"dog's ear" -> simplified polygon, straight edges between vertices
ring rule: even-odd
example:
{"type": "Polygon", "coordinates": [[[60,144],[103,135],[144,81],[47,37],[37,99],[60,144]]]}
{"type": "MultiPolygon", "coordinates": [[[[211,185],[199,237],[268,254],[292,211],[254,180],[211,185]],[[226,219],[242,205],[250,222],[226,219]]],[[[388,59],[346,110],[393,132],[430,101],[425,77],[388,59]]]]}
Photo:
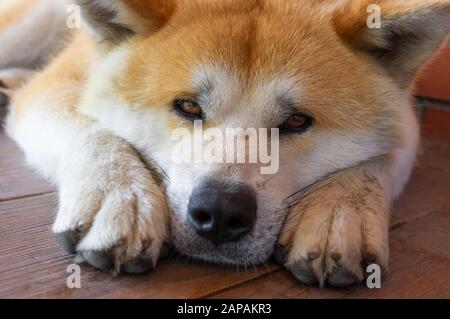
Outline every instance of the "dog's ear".
{"type": "Polygon", "coordinates": [[[446,35],[450,30],[450,0],[360,0],[356,1],[346,0],[346,4],[334,12],[333,22],[335,30],[346,43],[358,50],[366,52],[374,57],[402,87],[407,87],[418,69],[433,53],[442,42],[446,35]],[[382,18],[376,22],[377,15],[382,18]]]}
{"type": "Polygon", "coordinates": [[[114,45],[135,34],[145,34],[153,32],[157,30],[167,23],[176,8],[175,0],[74,0],[74,2],[80,6],[83,19],[87,26],[98,42],[107,45],[114,45]]]}

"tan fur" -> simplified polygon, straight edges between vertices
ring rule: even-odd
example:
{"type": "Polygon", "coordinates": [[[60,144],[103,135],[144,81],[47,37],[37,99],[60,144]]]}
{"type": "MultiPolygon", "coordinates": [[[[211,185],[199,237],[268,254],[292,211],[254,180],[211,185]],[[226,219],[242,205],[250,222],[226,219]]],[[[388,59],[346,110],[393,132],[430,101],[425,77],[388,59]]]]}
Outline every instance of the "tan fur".
{"type": "Polygon", "coordinates": [[[153,36],[136,37],[123,45],[134,47],[125,71],[116,81],[117,89],[129,102],[137,106],[164,105],[168,108],[175,95],[189,95],[194,89],[188,86],[189,66],[208,61],[226,61],[226,65],[246,83],[242,90],[251,90],[261,84],[271,74],[291,74],[294,80],[303,83],[305,95],[300,110],[308,114],[315,114],[319,126],[346,131],[356,131],[361,128],[371,127],[375,130],[385,132],[388,143],[393,144],[401,142],[400,132],[396,131],[398,121],[401,121],[401,110],[388,107],[393,84],[378,76],[378,70],[370,58],[337,45],[340,40],[324,22],[317,21],[317,15],[321,16],[320,9],[311,3],[293,4],[288,1],[247,1],[237,9],[234,1],[224,1],[219,4],[198,6],[189,4],[178,9],[182,14],[173,16],[168,26],[153,36]],[[214,20],[204,20],[201,16],[218,15],[214,20]],[[245,30],[257,29],[255,39],[245,30]],[[273,37],[277,37],[277,46],[271,45],[273,37]],[[298,25],[294,28],[283,30],[290,25],[298,25]],[[330,52],[341,59],[329,57],[330,52]],[[184,48],[181,50],[169,50],[174,47],[184,48]],[[336,103],[340,103],[340,109],[335,108],[336,103]],[[159,61],[155,68],[152,61],[159,61]],[[305,10],[304,6],[311,6],[310,10],[305,10]],[[297,43],[309,43],[298,47],[297,43]],[[143,83],[139,88],[134,83],[143,83]]]}
{"type": "Polygon", "coordinates": [[[425,0],[408,0],[404,1],[388,0],[375,1],[365,0],[351,2],[340,10],[336,11],[334,15],[334,26],[337,32],[345,42],[360,51],[376,55],[381,53],[383,56],[380,61],[386,69],[402,88],[407,87],[420,66],[424,63],[440,44],[447,33],[450,24],[448,20],[450,1],[446,0],[429,1],[425,0]],[[367,7],[374,4],[380,5],[384,27],[371,29],[367,28],[367,7]],[[401,40],[400,36],[408,40],[401,40]],[[431,10],[435,14],[430,14],[431,10]],[[433,27],[429,27],[432,23],[433,27]]]}
{"type": "Polygon", "coordinates": [[[12,116],[15,121],[20,119],[21,114],[29,107],[34,104],[30,100],[37,95],[46,94],[52,94],[58,103],[48,105],[55,108],[57,112],[75,112],[81,97],[82,89],[88,77],[88,72],[90,64],[97,54],[95,48],[96,44],[86,33],[81,32],[75,35],[73,41],[68,45],[66,50],[54,60],[50,66],[41,72],[26,86],[16,95],[15,106],[12,110],[12,116]]]}

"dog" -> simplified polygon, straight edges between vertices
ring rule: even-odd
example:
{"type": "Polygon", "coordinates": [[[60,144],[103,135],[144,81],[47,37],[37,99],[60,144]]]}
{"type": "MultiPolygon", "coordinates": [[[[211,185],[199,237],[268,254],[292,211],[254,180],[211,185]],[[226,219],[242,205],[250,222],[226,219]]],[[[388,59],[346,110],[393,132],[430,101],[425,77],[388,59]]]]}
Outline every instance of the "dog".
{"type": "Polygon", "coordinates": [[[69,8],[61,0],[3,0],[0,21],[0,62],[3,91],[11,99],[5,126],[8,134],[21,147],[29,164],[58,187],[59,207],[53,227],[56,238],[67,252],[76,254],[95,268],[134,274],[146,273],[155,266],[168,246],[193,259],[228,265],[253,265],[265,263],[273,254],[302,284],[345,287],[361,282],[365,276],[365,265],[377,263],[385,273],[388,269],[388,230],[390,205],[402,193],[414,163],[419,142],[419,128],[408,93],[408,87],[417,70],[436,50],[450,29],[450,2],[446,0],[360,0],[77,0],[70,8],[82,15],[83,27],[67,28],[69,8]],[[174,163],[172,131],[179,129],[191,132],[198,121],[206,128],[279,129],[279,169],[272,175],[261,174],[262,163],[174,163]],[[379,26],[369,26],[371,14],[381,17],[379,26]]]}

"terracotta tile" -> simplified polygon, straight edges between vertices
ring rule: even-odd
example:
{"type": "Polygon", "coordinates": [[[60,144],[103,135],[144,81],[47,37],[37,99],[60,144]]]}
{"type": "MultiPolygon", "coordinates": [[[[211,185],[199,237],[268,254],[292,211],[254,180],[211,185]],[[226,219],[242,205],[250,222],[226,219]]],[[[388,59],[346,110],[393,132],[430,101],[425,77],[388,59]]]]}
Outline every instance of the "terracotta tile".
{"type": "Polygon", "coordinates": [[[417,162],[410,181],[407,186],[403,194],[395,203],[391,217],[391,224],[395,225],[413,220],[427,215],[432,212],[439,211],[447,207],[450,201],[450,143],[445,143],[438,141],[424,140],[422,144],[422,150],[417,162]]]}
{"type": "Polygon", "coordinates": [[[51,234],[51,228],[53,217],[56,211],[56,197],[52,194],[45,195],[0,202],[0,278],[2,278],[1,274],[9,269],[19,269],[25,266],[37,264],[45,264],[66,254],[60,249],[56,244],[51,234]]]}
{"type": "Polygon", "coordinates": [[[80,298],[125,299],[160,298],[178,298],[185,299],[202,298],[222,290],[233,287],[260,277],[268,271],[263,267],[245,272],[211,265],[187,263],[173,259],[160,263],[156,269],[148,274],[139,276],[122,275],[115,277],[110,273],[97,271],[85,265],[81,265],[81,289],[67,289],[66,282],[69,275],[66,271],[67,267],[74,262],[72,257],[62,256],[47,263],[27,266],[16,270],[11,269],[0,274],[1,283],[0,290],[0,298],[66,298],[75,299],[80,298]]]}
{"type": "Polygon", "coordinates": [[[450,142],[450,108],[440,107],[425,107],[423,111],[422,129],[422,133],[424,137],[429,138],[433,138],[440,139],[445,141],[450,142]]]}
{"type": "Polygon", "coordinates": [[[345,290],[331,289],[321,289],[317,287],[308,287],[296,281],[292,275],[285,270],[284,270],[265,276],[261,278],[234,288],[212,295],[211,298],[218,299],[238,298],[247,299],[265,299],[269,298],[278,299],[283,299],[287,298],[292,299],[326,299],[341,298],[345,297],[347,293],[345,290]]]}
{"type": "Polygon", "coordinates": [[[391,235],[409,245],[412,245],[432,254],[449,259],[450,261],[450,202],[447,207],[439,211],[434,212],[427,216],[405,224],[400,226],[393,231],[391,235]]]}
{"type": "Polygon", "coordinates": [[[353,291],[350,297],[353,298],[450,298],[450,260],[426,253],[422,250],[407,244],[397,239],[395,234],[392,234],[390,246],[391,250],[389,273],[382,284],[381,289],[369,289],[365,287],[361,287],[353,291]]]}
{"type": "Polygon", "coordinates": [[[450,44],[442,48],[430,62],[426,64],[417,77],[415,85],[414,94],[418,96],[428,97],[434,99],[450,101],[450,44]]]}

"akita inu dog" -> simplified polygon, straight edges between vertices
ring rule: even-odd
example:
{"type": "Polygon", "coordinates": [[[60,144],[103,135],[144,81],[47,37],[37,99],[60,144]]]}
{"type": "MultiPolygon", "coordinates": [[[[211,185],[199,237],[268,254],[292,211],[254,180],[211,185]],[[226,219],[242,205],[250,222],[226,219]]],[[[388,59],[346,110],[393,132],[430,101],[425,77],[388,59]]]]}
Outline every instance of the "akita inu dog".
{"type": "Polygon", "coordinates": [[[154,267],[166,243],[172,244],[178,252],[196,259],[224,264],[256,264],[264,262],[274,254],[303,283],[343,287],[364,279],[364,265],[374,263],[386,270],[388,265],[388,230],[390,206],[408,180],[418,145],[418,127],[407,90],[414,73],[438,47],[450,28],[450,2],[446,0],[360,0],[77,0],[85,25],[82,29],[71,29],[66,27],[67,9],[62,0],[2,0],[0,14],[0,62],[3,90],[12,94],[6,130],[23,150],[29,163],[58,186],[60,205],[53,228],[57,238],[68,252],[76,253],[95,268],[140,274],[154,267]],[[173,145],[172,132],[180,127],[192,132],[194,121],[201,121],[204,128],[279,129],[279,170],[270,176],[260,173],[261,163],[175,163],[171,157],[173,145]],[[24,73],[10,68],[31,68],[46,65],[19,89],[11,91],[24,73]],[[380,25],[369,26],[371,9],[380,13],[380,25]]]}

